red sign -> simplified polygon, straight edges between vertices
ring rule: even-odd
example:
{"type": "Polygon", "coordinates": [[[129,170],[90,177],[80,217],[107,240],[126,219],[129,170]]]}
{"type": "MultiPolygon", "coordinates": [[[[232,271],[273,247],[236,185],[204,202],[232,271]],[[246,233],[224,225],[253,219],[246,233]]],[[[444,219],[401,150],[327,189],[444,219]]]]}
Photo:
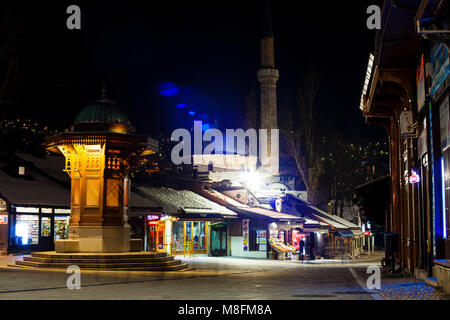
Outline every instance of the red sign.
{"type": "Polygon", "coordinates": [[[410,175],[409,180],[410,184],[414,184],[420,182],[420,178],[418,174],[413,170],[412,169],[411,177],[410,175]]]}

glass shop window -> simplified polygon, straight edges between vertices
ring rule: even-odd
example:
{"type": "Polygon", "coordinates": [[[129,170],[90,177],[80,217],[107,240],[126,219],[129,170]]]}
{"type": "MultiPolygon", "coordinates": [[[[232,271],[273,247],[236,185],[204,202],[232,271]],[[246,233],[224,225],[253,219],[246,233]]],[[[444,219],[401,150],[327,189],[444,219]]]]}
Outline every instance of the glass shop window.
{"type": "Polygon", "coordinates": [[[200,222],[199,237],[199,249],[205,249],[206,239],[205,222],[200,222]]]}
{"type": "Polygon", "coordinates": [[[86,190],[86,205],[89,206],[99,206],[99,179],[87,179],[86,182],[87,185],[86,190]]]}
{"type": "Polygon", "coordinates": [[[39,244],[39,215],[31,215],[17,214],[16,217],[15,234],[16,240],[16,244],[20,245],[39,244]]]}
{"type": "Polygon", "coordinates": [[[54,221],[54,234],[55,240],[62,239],[67,239],[69,238],[68,233],[68,228],[69,224],[70,216],[55,216],[54,221]]]}
{"type": "Polygon", "coordinates": [[[119,205],[119,180],[115,179],[107,179],[107,195],[106,203],[107,207],[118,207],[119,205]]]}
{"type": "Polygon", "coordinates": [[[199,229],[199,222],[193,222],[193,233],[194,249],[199,249],[199,235],[198,237],[199,229]]]}
{"type": "Polygon", "coordinates": [[[41,220],[41,237],[49,237],[51,234],[51,218],[49,217],[42,217],[41,220]]]}
{"type": "Polygon", "coordinates": [[[184,222],[182,221],[177,221],[173,223],[173,231],[175,239],[174,240],[176,243],[176,250],[179,251],[183,251],[184,249],[184,222]]]}

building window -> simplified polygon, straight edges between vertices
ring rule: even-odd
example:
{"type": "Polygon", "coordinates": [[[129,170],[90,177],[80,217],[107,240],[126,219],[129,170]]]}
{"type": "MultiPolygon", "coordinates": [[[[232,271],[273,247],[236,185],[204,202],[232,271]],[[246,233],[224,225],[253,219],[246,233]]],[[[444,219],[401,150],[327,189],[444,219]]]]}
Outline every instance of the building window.
{"type": "Polygon", "coordinates": [[[25,167],[23,166],[19,166],[18,170],[18,174],[21,175],[25,175],[25,167]]]}

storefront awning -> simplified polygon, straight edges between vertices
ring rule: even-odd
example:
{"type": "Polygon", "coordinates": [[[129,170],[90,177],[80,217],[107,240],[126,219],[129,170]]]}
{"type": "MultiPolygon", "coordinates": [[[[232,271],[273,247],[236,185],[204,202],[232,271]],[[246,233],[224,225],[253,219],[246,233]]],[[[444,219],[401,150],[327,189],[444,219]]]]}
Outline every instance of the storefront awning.
{"type": "Polygon", "coordinates": [[[237,217],[236,213],[189,190],[177,190],[172,188],[140,186],[132,185],[132,192],[138,194],[140,198],[148,200],[152,203],[161,208],[164,213],[182,218],[196,217],[197,218],[207,218],[210,216],[217,218],[237,217]]]}
{"type": "Polygon", "coordinates": [[[339,236],[343,238],[350,238],[354,237],[354,235],[351,231],[347,230],[339,230],[338,233],[339,236]]]}
{"type": "Polygon", "coordinates": [[[364,235],[362,231],[358,229],[354,230],[351,230],[351,231],[354,235],[355,237],[359,237],[364,235]]]}

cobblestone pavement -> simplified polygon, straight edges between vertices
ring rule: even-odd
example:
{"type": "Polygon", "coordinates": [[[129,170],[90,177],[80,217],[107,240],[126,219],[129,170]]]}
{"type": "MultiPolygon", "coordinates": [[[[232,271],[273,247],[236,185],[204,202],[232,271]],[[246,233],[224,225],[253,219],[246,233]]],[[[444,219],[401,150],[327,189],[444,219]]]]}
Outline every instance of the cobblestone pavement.
{"type": "Polygon", "coordinates": [[[68,290],[66,286],[67,275],[65,270],[56,271],[42,271],[22,269],[13,269],[6,267],[14,259],[23,257],[1,257],[0,262],[0,299],[35,299],[39,300],[68,299],[80,300],[101,299],[119,299],[218,300],[229,299],[234,300],[247,299],[264,300],[268,299],[297,300],[320,299],[343,300],[402,299],[449,299],[440,292],[413,278],[390,278],[382,275],[382,289],[375,292],[368,290],[365,284],[369,276],[366,272],[368,265],[379,265],[379,260],[376,256],[362,257],[351,262],[333,261],[314,261],[302,263],[298,261],[279,261],[260,259],[244,259],[228,257],[213,257],[199,256],[192,258],[177,257],[188,263],[191,270],[180,272],[132,272],[82,271],[82,290],[68,290]]]}
{"type": "Polygon", "coordinates": [[[0,299],[12,299],[55,300],[53,299],[84,300],[99,299],[103,300],[116,299],[211,300],[239,300],[243,299],[260,300],[304,300],[319,299],[342,300],[372,300],[372,296],[357,283],[349,269],[349,265],[363,267],[363,264],[329,263],[312,264],[295,261],[279,261],[255,259],[245,259],[226,257],[196,257],[192,259],[184,259],[190,265],[191,270],[180,272],[106,272],[91,271],[81,272],[81,290],[68,290],[66,283],[68,276],[63,269],[58,272],[22,269],[0,268],[0,299]]]}
{"type": "MultiPolygon", "coordinates": [[[[387,300],[450,300],[450,296],[445,294],[441,291],[427,284],[423,281],[410,276],[394,277],[390,274],[381,274],[381,289],[374,289],[380,296],[387,300]]],[[[357,270],[361,277],[367,277],[366,270],[361,268],[357,270]]]]}

